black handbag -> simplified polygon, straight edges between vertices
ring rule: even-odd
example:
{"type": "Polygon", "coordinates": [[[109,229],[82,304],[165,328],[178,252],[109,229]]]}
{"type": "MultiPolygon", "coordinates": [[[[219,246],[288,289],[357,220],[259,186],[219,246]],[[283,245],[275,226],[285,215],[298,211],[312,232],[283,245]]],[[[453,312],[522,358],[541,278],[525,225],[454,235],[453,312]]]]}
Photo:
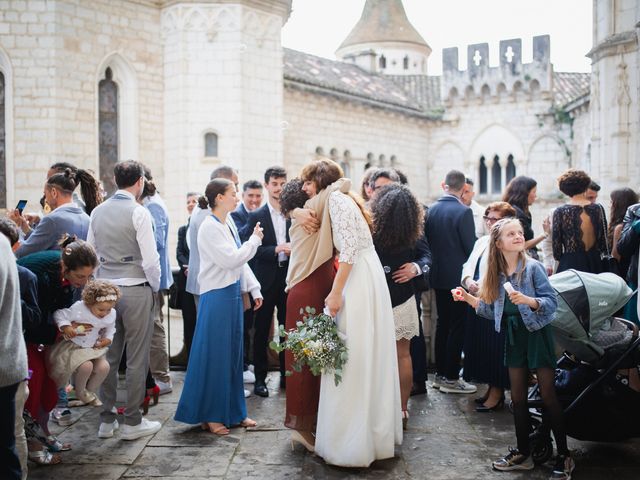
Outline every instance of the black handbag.
{"type": "Polygon", "coordinates": [[[179,289],[177,283],[178,282],[174,282],[169,289],[169,308],[178,310],[182,308],[181,301],[181,296],[179,293],[179,289]]]}
{"type": "Polygon", "coordinates": [[[600,204],[601,211],[602,215],[602,223],[604,239],[605,239],[606,251],[601,253],[601,272],[610,272],[622,277],[618,260],[612,256],[608,240],[608,234],[606,224],[606,220],[604,207],[600,204]]]}

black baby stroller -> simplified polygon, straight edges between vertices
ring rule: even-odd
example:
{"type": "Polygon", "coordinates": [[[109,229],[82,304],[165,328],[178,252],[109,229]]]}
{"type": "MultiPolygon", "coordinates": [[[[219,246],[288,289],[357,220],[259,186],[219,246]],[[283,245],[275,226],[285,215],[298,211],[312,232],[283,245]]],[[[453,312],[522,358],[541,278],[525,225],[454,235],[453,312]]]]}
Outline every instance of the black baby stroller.
{"type": "MultiPolygon", "coordinates": [[[[640,362],[640,339],[637,326],[627,320],[611,317],[631,299],[633,292],[619,276],[610,273],[594,274],[571,270],[550,276],[550,282],[558,296],[558,308],[556,318],[552,324],[557,347],[564,351],[558,363],[556,374],[556,391],[564,409],[567,435],[580,440],[599,441],[618,441],[640,435],[640,395],[616,378],[616,372],[620,369],[637,367],[640,362]]],[[[528,402],[532,426],[531,449],[534,462],[543,463],[550,459],[553,449],[549,428],[542,423],[542,404],[537,386],[530,390],[528,402]]]]}

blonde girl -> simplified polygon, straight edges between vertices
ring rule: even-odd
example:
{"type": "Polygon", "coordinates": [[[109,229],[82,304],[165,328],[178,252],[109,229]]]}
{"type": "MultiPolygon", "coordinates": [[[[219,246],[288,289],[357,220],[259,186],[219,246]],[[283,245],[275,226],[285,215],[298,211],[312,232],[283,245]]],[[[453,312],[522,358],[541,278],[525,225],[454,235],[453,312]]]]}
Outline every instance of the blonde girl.
{"type": "Polygon", "coordinates": [[[555,392],[555,361],[554,344],[550,324],[554,318],[557,305],[556,295],[548,280],[543,264],[526,256],[523,228],[518,219],[502,219],[493,225],[490,234],[487,270],[481,281],[477,298],[459,287],[451,291],[456,301],[465,301],[475,309],[478,315],[494,320],[496,332],[506,328],[505,363],[509,370],[517,444],[505,457],[493,462],[493,468],[500,471],[529,470],[534,468],[529,442],[530,423],[527,400],[529,370],[536,370],[538,383],[544,406],[545,421],[554,433],[558,454],[551,480],[570,479],[575,465],[568,451],[562,409],[555,392]]]}
{"type": "Polygon", "coordinates": [[[75,391],[80,404],[101,405],[100,401],[95,393],[106,377],[110,368],[105,356],[108,347],[112,342],[115,331],[116,314],[114,307],[121,294],[119,288],[107,281],[96,280],[88,283],[82,293],[82,300],[75,303],[69,308],[57,310],[54,314],[54,319],[59,330],[62,334],[62,340],[56,343],[49,353],[50,375],[59,387],[66,384],[75,372],[75,391]]]}

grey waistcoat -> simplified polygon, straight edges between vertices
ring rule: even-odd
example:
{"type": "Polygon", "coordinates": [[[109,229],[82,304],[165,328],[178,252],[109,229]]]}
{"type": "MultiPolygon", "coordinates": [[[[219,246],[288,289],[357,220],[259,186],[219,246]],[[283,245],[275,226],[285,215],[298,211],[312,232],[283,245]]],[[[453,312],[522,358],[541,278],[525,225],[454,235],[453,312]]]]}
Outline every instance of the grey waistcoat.
{"type": "Polygon", "coordinates": [[[96,277],[104,279],[135,278],[145,279],[146,276],[142,267],[142,258],[140,248],[136,236],[136,231],[132,219],[133,211],[141,206],[125,195],[117,194],[96,208],[92,213],[91,227],[94,235],[98,259],[100,263],[96,277]]]}

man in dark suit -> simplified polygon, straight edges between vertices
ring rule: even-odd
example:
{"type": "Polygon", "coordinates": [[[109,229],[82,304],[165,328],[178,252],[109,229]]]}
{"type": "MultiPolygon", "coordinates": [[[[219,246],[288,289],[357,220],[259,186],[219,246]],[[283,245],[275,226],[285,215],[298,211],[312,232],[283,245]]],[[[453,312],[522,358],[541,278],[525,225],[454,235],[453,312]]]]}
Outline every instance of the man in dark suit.
{"type": "MultiPolygon", "coordinates": [[[[269,394],[266,385],[266,377],[268,369],[267,351],[273,316],[274,308],[277,308],[278,323],[284,326],[286,314],[286,276],[291,249],[289,235],[290,221],[285,218],[280,211],[279,195],[286,180],[286,171],[281,166],[268,168],[264,176],[267,202],[264,206],[250,213],[247,224],[239,233],[244,242],[251,234],[255,225],[259,221],[264,230],[264,238],[252,262],[252,268],[261,286],[261,291],[264,298],[262,307],[255,313],[254,356],[255,379],[254,394],[267,398],[269,394]]],[[[281,387],[284,387],[284,356],[282,351],[280,357],[281,387]]]]}
{"type": "Polygon", "coordinates": [[[263,197],[263,186],[258,180],[249,180],[243,184],[242,200],[236,209],[230,213],[237,227],[238,231],[242,230],[248,221],[250,212],[254,211],[261,206],[263,197]]]}
{"type": "Polygon", "coordinates": [[[429,239],[433,260],[430,276],[430,283],[435,292],[438,315],[436,330],[435,351],[437,372],[433,387],[448,393],[475,393],[476,387],[459,379],[460,361],[464,338],[464,325],[466,314],[466,306],[461,302],[454,302],[450,290],[459,286],[462,268],[473,248],[476,239],[472,210],[460,202],[466,179],[463,173],[453,169],[446,176],[442,186],[444,193],[429,210],[425,231],[429,239]]]}
{"type": "MultiPolygon", "coordinates": [[[[180,271],[177,275],[176,281],[180,308],[182,312],[183,324],[183,332],[184,342],[183,347],[177,355],[170,358],[170,364],[183,367],[187,366],[191,345],[195,329],[196,319],[196,313],[195,304],[192,294],[186,291],[186,281],[188,274],[188,269],[190,253],[189,247],[186,240],[186,236],[189,225],[189,221],[187,224],[180,227],[178,231],[178,241],[176,249],[176,256],[180,271]]],[[[187,209],[190,217],[198,200],[199,194],[194,192],[187,193],[187,209]]]]}

